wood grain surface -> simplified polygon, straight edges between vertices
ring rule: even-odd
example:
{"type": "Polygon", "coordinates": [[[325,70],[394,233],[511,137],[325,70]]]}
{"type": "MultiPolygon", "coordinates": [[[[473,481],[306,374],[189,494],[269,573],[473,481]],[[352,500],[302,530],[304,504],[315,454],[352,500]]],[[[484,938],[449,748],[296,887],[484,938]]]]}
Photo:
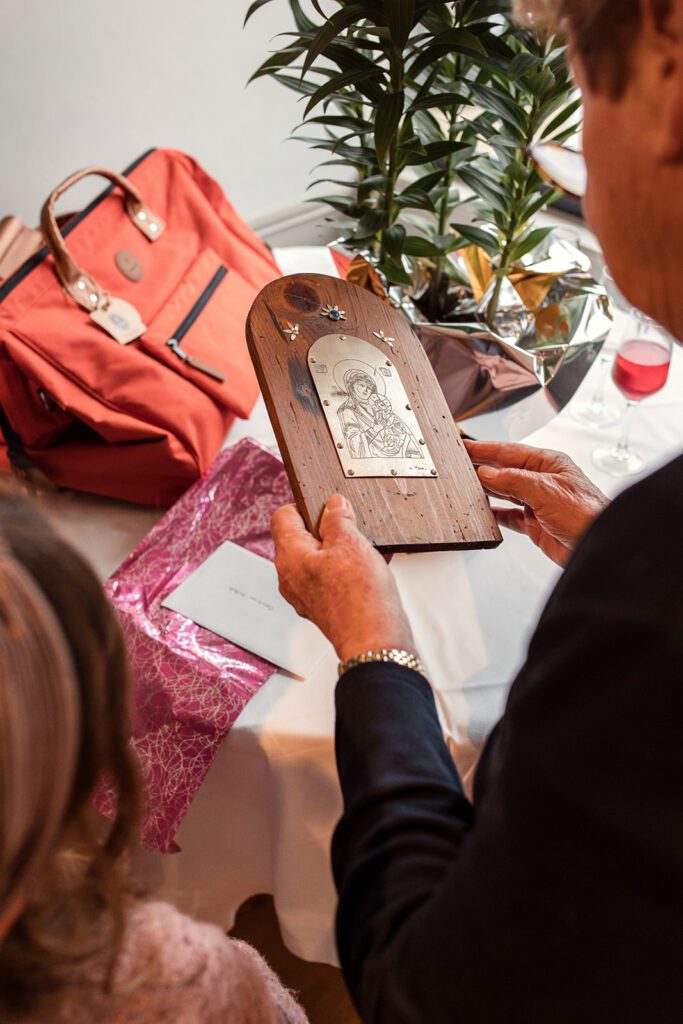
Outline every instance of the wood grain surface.
{"type": "Polygon", "coordinates": [[[256,299],[247,321],[248,345],[297,504],[310,530],[316,535],[323,508],[332,493],[343,493],[354,505],[360,529],[378,549],[387,552],[496,547],[501,541],[501,535],[426,355],[404,314],[365,290],[341,280],[323,275],[292,275],[269,284],[256,299]],[[345,476],[307,363],[308,350],[319,337],[337,333],[364,338],[390,358],[400,377],[438,473],[438,477],[380,478],[350,478],[345,476]],[[337,306],[346,312],[346,320],[334,322],[320,314],[324,306],[337,306]],[[372,333],[381,331],[396,340],[391,350],[372,333]],[[300,328],[294,341],[284,333],[289,323],[300,328]]]}

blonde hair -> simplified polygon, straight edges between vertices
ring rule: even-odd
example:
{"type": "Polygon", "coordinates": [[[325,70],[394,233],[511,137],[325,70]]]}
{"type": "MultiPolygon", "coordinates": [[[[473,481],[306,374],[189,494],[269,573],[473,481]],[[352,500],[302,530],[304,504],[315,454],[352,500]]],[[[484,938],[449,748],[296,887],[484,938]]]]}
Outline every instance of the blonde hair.
{"type": "Polygon", "coordinates": [[[78,688],[70,652],[54,612],[28,573],[0,546],[0,916],[20,900],[23,892],[58,841],[71,796],[79,747],[80,723],[78,688]]]}
{"type": "Polygon", "coordinates": [[[137,767],[130,744],[131,730],[127,665],[122,635],[114,612],[90,566],[49,526],[35,505],[6,484],[0,483],[0,804],[0,913],[22,898],[20,913],[5,937],[0,937],[0,1019],[32,1012],[70,981],[75,966],[99,952],[108,966],[106,985],[111,984],[130,899],[128,854],[137,831],[140,794],[137,767]],[[96,815],[90,807],[93,790],[104,777],[116,792],[116,807],[110,823],[96,815]]]}

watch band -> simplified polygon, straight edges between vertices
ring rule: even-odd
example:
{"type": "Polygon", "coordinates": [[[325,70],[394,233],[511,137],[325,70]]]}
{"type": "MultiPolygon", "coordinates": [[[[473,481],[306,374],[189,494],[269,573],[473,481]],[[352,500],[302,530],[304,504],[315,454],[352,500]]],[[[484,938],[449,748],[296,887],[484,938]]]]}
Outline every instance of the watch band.
{"type": "Polygon", "coordinates": [[[364,653],[340,663],[338,669],[339,679],[348,670],[358,665],[375,662],[393,663],[416,671],[425,676],[424,666],[418,657],[412,653],[399,649],[376,649],[364,653]]]}

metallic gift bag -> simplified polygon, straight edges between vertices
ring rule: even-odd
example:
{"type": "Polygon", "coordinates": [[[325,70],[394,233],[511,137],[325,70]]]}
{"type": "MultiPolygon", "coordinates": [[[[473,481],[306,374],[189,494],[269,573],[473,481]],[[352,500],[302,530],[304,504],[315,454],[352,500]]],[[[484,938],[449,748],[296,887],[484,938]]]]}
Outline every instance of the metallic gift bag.
{"type": "Polygon", "coordinates": [[[612,325],[612,308],[604,288],[592,277],[591,260],[572,243],[553,232],[503,282],[493,329],[486,325],[485,315],[496,280],[484,252],[472,248],[452,255],[455,280],[453,306],[448,322],[432,323],[420,311],[420,280],[411,293],[397,286],[388,286],[367,256],[355,256],[346,266],[346,278],[375,292],[405,312],[427,352],[454,417],[466,435],[483,440],[518,441],[546,424],[570,401],[598,355],[612,325]]]}

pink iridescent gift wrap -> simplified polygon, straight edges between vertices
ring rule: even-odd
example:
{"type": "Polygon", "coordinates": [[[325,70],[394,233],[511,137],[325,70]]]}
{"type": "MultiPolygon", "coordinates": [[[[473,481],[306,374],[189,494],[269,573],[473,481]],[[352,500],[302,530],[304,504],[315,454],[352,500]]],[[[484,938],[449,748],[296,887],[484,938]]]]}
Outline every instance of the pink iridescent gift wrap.
{"type": "MultiPolygon", "coordinates": [[[[203,478],[190,488],[156,525],[104,586],[118,613],[127,646],[132,675],[134,715],[133,742],[145,785],[145,812],[142,841],[164,853],[175,850],[174,836],[231,726],[252,697],[275,671],[273,665],[199,626],[179,614],[163,607],[161,602],[223,542],[229,540],[265,557],[273,558],[270,518],[275,509],[293,498],[281,460],[254,442],[245,440],[221,453],[203,478]]],[[[111,815],[114,794],[102,787],[95,801],[98,811],[111,815]]]]}

